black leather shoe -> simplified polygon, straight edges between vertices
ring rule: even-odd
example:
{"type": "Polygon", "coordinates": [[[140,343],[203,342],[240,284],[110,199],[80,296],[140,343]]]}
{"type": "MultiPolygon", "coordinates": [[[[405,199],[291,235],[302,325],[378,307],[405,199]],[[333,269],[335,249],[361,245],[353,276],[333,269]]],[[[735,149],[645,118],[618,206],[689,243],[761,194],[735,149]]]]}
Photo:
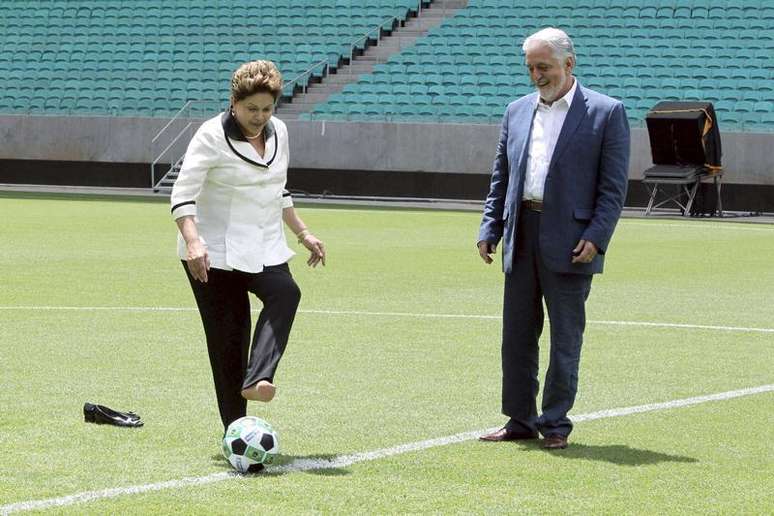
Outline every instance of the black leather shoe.
{"type": "Polygon", "coordinates": [[[85,422],[89,422],[97,424],[107,424],[124,427],[142,427],[144,424],[139,415],[132,412],[121,412],[114,410],[102,405],[94,404],[88,402],[84,404],[83,410],[85,422]]]}
{"type": "Polygon", "coordinates": [[[568,440],[566,436],[561,435],[557,434],[552,434],[544,438],[542,448],[551,450],[562,449],[567,448],[568,444],[568,440]]]}
{"type": "Polygon", "coordinates": [[[525,432],[518,432],[504,427],[492,433],[480,436],[478,440],[490,442],[497,442],[521,440],[526,440],[535,439],[539,436],[535,433],[525,432]]]}

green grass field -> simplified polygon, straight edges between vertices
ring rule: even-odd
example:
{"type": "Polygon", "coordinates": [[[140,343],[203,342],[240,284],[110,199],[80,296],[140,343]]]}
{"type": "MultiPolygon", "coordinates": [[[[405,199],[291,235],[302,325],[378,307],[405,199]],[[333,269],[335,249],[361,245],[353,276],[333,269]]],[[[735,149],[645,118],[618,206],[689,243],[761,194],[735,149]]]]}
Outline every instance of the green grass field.
{"type": "MultiPolygon", "coordinates": [[[[417,513],[661,514],[666,513],[769,514],[774,513],[773,392],[766,392],[689,406],[577,422],[568,450],[546,453],[536,444],[489,444],[471,440],[383,457],[364,458],[348,466],[294,471],[303,459],[328,459],[494,427],[505,422],[499,411],[499,344],[502,277],[498,263],[485,267],[475,249],[479,214],[455,212],[299,207],[302,217],[329,248],[328,267],[312,270],[298,257],[290,264],[304,296],[277,379],[278,395],[270,405],[251,404],[249,412],[269,420],[280,433],[284,472],[222,478],[198,485],[169,484],[156,490],[65,500],[43,511],[60,514],[417,513]]],[[[33,507],[25,502],[216,475],[231,470],[219,452],[221,431],[202,331],[189,287],[175,253],[175,228],[165,203],[156,202],[0,196],[0,452],[0,513],[33,507]],[[80,408],[86,400],[142,414],[145,428],[125,429],[84,424],[80,408]]],[[[571,416],[774,384],[774,266],[774,226],[714,222],[622,219],[608,253],[605,274],[595,278],[590,299],[578,398],[571,416]]]]}

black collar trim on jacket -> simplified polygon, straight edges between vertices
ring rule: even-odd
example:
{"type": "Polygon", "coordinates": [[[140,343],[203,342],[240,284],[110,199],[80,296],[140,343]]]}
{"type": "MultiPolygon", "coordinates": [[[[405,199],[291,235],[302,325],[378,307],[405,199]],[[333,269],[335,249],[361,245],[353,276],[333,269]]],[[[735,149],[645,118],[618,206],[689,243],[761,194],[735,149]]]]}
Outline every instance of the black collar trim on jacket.
{"type": "Polygon", "coordinates": [[[248,141],[242,132],[231,112],[231,106],[221,115],[221,121],[224,132],[224,136],[227,143],[231,150],[239,157],[243,160],[255,166],[262,168],[268,168],[272,163],[276,157],[278,149],[278,143],[277,132],[271,120],[267,123],[263,130],[265,142],[269,138],[273,136],[274,142],[274,151],[272,157],[264,164],[251,159],[237,151],[231,142],[231,139],[238,141],[248,141]]]}

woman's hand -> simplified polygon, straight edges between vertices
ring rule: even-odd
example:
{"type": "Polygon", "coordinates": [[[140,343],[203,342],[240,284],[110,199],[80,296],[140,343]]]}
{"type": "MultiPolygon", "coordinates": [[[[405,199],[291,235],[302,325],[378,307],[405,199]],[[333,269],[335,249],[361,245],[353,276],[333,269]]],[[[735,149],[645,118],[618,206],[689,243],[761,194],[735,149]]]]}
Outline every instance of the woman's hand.
{"type": "Polygon", "coordinates": [[[194,279],[204,283],[208,281],[207,271],[210,269],[210,262],[206,248],[198,238],[187,243],[187,255],[186,260],[188,269],[194,279]]]}
{"type": "Polygon", "coordinates": [[[291,229],[298,239],[298,242],[308,249],[311,253],[307,263],[309,266],[316,267],[318,263],[325,265],[326,254],[325,250],[324,243],[314,236],[308,229],[296,212],[294,206],[283,207],[282,214],[283,220],[287,226],[291,229]]]}
{"type": "Polygon", "coordinates": [[[302,245],[308,249],[311,253],[309,259],[307,260],[307,264],[315,268],[320,262],[325,267],[326,252],[325,251],[324,243],[312,234],[310,233],[306,233],[301,240],[302,245]]]}

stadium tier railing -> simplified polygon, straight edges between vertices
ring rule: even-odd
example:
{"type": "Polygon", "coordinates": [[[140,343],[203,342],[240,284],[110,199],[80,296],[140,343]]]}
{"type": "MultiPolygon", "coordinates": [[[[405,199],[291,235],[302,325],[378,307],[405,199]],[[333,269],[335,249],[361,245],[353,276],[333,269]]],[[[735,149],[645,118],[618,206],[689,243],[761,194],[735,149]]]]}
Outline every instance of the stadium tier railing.
{"type": "MultiPolygon", "coordinates": [[[[370,38],[371,34],[376,33],[376,40],[377,42],[382,39],[383,35],[384,27],[388,25],[393,28],[400,24],[401,21],[399,17],[395,16],[388,18],[369,31],[352,41],[350,44],[349,64],[352,65],[356,49],[359,49],[358,43],[363,42],[363,47],[370,38]]],[[[350,76],[352,74],[350,66],[349,72],[350,76]]],[[[400,52],[400,39],[398,39],[399,47],[400,52]]],[[[421,2],[419,4],[421,7],[421,2]]]]}
{"type": "MultiPolygon", "coordinates": [[[[302,93],[306,93],[310,80],[314,74],[323,78],[329,76],[332,67],[328,59],[324,59],[312,65],[306,70],[283,84],[283,97],[293,97],[297,85],[302,93]],[[322,72],[317,73],[318,69],[322,72]]],[[[401,18],[397,16],[393,16],[385,19],[372,29],[355,39],[349,43],[349,59],[348,64],[352,65],[357,50],[364,46],[369,39],[375,39],[370,36],[376,32],[376,41],[380,40],[383,36],[384,26],[394,27],[401,23],[401,18]]],[[[399,47],[399,51],[401,50],[400,43],[398,39],[399,47]]],[[[352,74],[350,66],[349,75],[352,74]]]]}
{"type": "Polygon", "coordinates": [[[195,120],[201,119],[211,115],[224,107],[220,101],[200,100],[188,100],[176,113],[158,132],[151,141],[152,155],[156,155],[150,166],[150,183],[152,190],[157,191],[171,187],[183,158],[188,144],[193,135],[195,120]],[[162,176],[157,179],[157,168],[167,167],[162,176]],[[158,150],[163,144],[164,148],[159,152],[158,150]],[[185,134],[187,138],[181,140],[185,134]]]}
{"type": "MultiPolygon", "coordinates": [[[[194,121],[192,114],[193,107],[201,104],[212,106],[219,104],[218,111],[223,107],[218,101],[202,100],[188,100],[151,140],[152,153],[155,157],[151,164],[150,177],[151,188],[155,191],[159,191],[171,188],[183,159],[188,142],[193,135],[194,121]],[[180,128],[167,140],[162,138],[169,134],[173,127],[180,128]],[[165,171],[161,177],[157,179],[157,169],[166,167],[165,171]],[[164,147],[157,155],[158,149],[165,143],[164,147]],[[189,136],[182,141],[184,135],[189,136]],[[181,152],[180,145],[184,147],[181,152]]],[[[302,93],[306,93],[311,77],[319,70],[323,78],[330,75],[331,65],[327,58],[315,63],[301,73],[282,84],[282,96],[278,99],[277,104],[281,104],[283,96],[292,97],[298,85],[302,93]],[[289,91],[289,95],[284,94],[289,91]]],[[[385,19],[373,28],[349,43],[349,64],[352,64],[356,51],[370,39],[372,34],[376,33],[376,41],[381,39],[386,26],[395,27],[401,23],[401,19],[397,15],[385,19]]],[[[200,114],[212,114],[211,110],[200,114]]]]}
{"type": "Polygon", "coordinates": [[[331,66],[327,58],[314,64],[307,69],[290,80],[283,83],[282,90],[284,96],[291,97],[294,95],[296,86],[300,87],[302,93],[306,93],[310,79],[317,69],[322,69],[321,77],[325,77],[329,75],[331,66]],[[289,95],[285,95],[286,90],[290,92],[289,95]]]}

